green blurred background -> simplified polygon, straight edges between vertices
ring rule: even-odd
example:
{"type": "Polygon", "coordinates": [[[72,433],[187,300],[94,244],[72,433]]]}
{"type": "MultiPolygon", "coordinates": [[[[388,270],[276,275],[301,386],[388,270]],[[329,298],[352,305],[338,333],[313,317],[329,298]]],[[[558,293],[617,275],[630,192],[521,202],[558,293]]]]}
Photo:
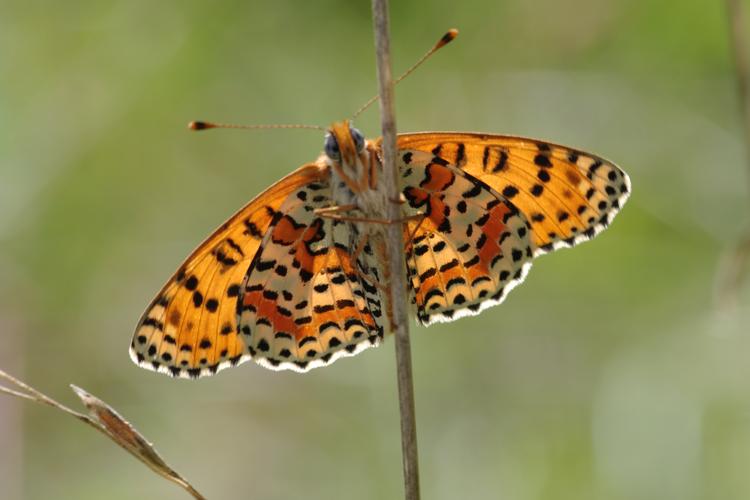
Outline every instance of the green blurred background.
{"type": "MultiPolygon", "coordinates": [[[[750,499],[750,289],[742,288],[733,307],[715,298],[720,262],[748,223],[748,176],[723,2],[693,0],[441,1],[392,3],[391,16],[395,73],[411,65],[448,27],[460,28],[460,38],[398,87],[396,98],[400,131],[465,130],[529,135],[590,150],[614,160],[630,174],[635,192],[614,225],[593,242],[538,259],[527,280],[502,306],[454,323],[412,330],[423,495],[425,499],[750,499]]],[[[250,363],[201,381],[174,380],[135,367],[126,353],[134,325],[148,302],[189,251],[230,213],[284,174],[318,156],[322,134],[308,131],[217,131],[191,135],[184,126],[192,118],[248,123],[328,123],[349,115],[377,90],[369,2],[345,0],[251,2],[166,0],[36,2],[2,0],[0,12],[0,366],[67,404],[78,405],[66,384],[76,383],[112,404],[152,440],[165,458],[211,499],[400,498],[402,485],[393,342],[305,375],[271,372],[250,363]]],[[[3,396],[0,400],[0,496],[4,499],[188,498],[86,426],[47,408],[3,396]]],[[[368,136],[379,134],[375,107],[357,121],[368,136]]]]}

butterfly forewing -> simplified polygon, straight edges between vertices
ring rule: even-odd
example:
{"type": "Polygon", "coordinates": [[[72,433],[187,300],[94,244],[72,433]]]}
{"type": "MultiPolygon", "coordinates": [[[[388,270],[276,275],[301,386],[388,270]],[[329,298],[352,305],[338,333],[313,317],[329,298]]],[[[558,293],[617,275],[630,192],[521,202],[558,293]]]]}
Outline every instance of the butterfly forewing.
{"type": "Polygon", "coordinates": [[[520,137],[465,133],[417,133],[398,136],[398,147],[402,150],[419,150],[435,155],[485,183],[517,207],[531,223],[534,256],[562,246],[570,246],[593,237],[610,223],[629,195],[630,183],[626,174],[611,162],[594,155],[555,144],[520,137]]]}
{"type": "Polygon", "coordinates": [[[193,252],[152,302],[139,322],[131,344],[131,356],[140,366],[172,375],[193,377],[214,373],[219,369],[245,360],[250,353],[245,342],[238,333],[237,320],[237,305],[248,267],[260,247],[265,233],[282,204],[301,187],[318,181],[328,175],[322,166],[312,164],[301,168],[283,179],[256,198],[233,216],[193,252]]]}

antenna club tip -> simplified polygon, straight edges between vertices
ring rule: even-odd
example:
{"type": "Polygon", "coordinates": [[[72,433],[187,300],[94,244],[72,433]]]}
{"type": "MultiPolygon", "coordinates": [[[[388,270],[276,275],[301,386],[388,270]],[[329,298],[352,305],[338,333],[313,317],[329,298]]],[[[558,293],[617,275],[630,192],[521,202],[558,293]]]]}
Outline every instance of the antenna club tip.
{"type": "Polygon", "coordinates": [[[191,130],[195,130],[195,131],[207,129],[212,128],[214,128],[214,125],[210,123],[201,121],[192,121],[188,124],[188,128],[191,130]]]}
{"type": "Polygon", "coordinates": [[[437,44],[435,48],[440,48],[454,40],[458,35],[459,31],[454,28],[449,30],[443,36],[437,44]]]}

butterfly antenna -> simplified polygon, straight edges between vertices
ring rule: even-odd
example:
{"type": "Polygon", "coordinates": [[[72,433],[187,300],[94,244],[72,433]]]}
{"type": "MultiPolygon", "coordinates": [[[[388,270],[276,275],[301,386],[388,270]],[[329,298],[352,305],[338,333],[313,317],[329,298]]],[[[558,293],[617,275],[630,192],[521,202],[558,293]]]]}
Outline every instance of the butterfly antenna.
{"type": "MultiPolygon", "coordinates": [[[[443,47],[455,39],[459,33],[457,29],[451,29],[443,35],[437,43],[414,64],[395,80],[394,85],[396,85],[409,75],[415,70],[436,52],[443,47]]],[[[375,95],[356,111],[352,117],[352,120],[358,116],[379,99],[379,95],[375,95]]]]}
{"type": "Polygon", "coordinates": [[[188,125],[189,129],[197,131],[215,128],[230,129],[303,129],[326,130],[324,127],[315,125],[293,124],[271,124],[249,125],[226,124],[202,121],[191,121],[188,125]]]}

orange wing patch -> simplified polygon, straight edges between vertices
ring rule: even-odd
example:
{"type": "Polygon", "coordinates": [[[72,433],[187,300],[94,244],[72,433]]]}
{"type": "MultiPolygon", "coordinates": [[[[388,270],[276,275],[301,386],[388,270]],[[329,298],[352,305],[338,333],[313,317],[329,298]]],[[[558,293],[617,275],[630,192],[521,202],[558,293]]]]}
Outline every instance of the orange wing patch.
{"type": "Polygon", "coordinates": [[[609,224],[625,202],[630,192],[630,182],[626,174],[611,162],[591,154],[554,144],[519,137],[464,133],[417,133],[398,136],[399,150],[417,150],[429,153],[448,162],[487,184],[518,208],[532,225],[532,239],[534,256],[562,246],[570,246],[593,237],[609,224]]]}
{"type": "Polygon", "coordinates": [[[378,344],[384,333],[378,319],[382,316],[381,298],[373,282],[378,282],[378,271],[365,264],[364,254],[357,263],[349,251],[357,229],[350,223],[323,218],[314,210],[332,205],[330,186],[322,184],[305,197],[305,203],[292,199],[282,205],[278,216],[268,231],[242,285],[242,299],[239,309],[239,328],[250,355],[265,367],[278,370],[287,369],[303,372],[316,367],[327,365],[340,357],[353,355],[368,347],[378,344]]]}
{"type": "Polygon", "coordinates": [[[300,168],[271,187],[236,213],[194,251],[151,303],[139,322],[132,340],[130,352],[132,359],[140,366],[174,376],[193,377],[214,373],[223,367],[235,365],[249,358],[249,349],[238,333],[237,318],[237,304],[242,294],[241,287],[251,263],[261,245],[263,238],[285,201],[310,184],[325,179],[328,173],[324,166],[310,164],[300,168]]]}
{"type": "Polygon", "coordinates": [[[426,217],[420,221],[411,221],[405,225],[406,259],[409,280],[418,320],[426,325],[436,321],[450,321],[468,314],[477,314],[489,306],[501,303],[511,289],[523,280],[530,266],[532,250],[529,238],[530,225],[517,209],[483,182],[450,165],[443,159],[421,151],[400,151],[401,158],[399,166],[404,184],[403,192],[410,207],[426,217]]]}

